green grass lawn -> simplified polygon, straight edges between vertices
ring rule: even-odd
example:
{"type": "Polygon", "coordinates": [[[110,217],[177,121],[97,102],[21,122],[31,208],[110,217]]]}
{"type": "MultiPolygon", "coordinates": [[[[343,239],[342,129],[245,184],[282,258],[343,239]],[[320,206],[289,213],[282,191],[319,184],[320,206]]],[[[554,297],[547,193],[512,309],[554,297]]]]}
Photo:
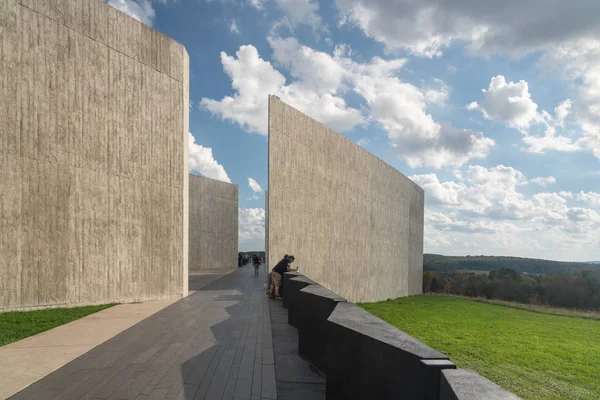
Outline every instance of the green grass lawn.
{"type": "Polygon", "coordinates": [[[2,346],[37,334],[97,312],[106,309],[116,304],[108,304],[106,305],[91,306],[71,308],[62,308],[20,312],[14,312],[0,313],[0,346],[2,346]]]}
{"type": "Polygon", "coordinates": [[[460,368],[472,369],[508,390],[526,399],[600,399],[600,321],[578,318],[555,316],[456,298],[437,296],[415,296],[378,303],[360,304],[363,308],[446,355],[460,368]]]}

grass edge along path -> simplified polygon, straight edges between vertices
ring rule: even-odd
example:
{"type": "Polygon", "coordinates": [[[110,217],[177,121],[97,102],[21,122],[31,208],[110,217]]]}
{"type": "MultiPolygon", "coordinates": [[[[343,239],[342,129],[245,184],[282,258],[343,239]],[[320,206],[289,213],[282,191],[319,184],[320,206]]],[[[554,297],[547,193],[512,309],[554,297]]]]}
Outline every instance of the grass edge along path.
{"type": "Polygon", "coordinates": [[[0,313],[0,347],[35,335],[76,320],[111,307],[117,304],[115,302],[110,304],[98,305],[68,308],[56,308],[28,311],[15,311],[0,313]]]}
{"type": "Polygon", "coordinates": [[[451,297],[421,295],[408,297],[376,303],[362,303],[361,307],[449,357],[459,367],[472,369],[506,389],[525,399],[600,399],[600,321],[578,318],[551,315],[451,297]]]}

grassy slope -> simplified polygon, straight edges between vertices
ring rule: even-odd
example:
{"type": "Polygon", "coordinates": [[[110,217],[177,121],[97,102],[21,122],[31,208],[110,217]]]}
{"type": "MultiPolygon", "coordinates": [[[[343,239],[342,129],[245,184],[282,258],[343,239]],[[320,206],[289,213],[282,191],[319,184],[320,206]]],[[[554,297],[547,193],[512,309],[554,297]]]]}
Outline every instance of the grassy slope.
{"type": "Polygon", "coordinates": [[[548,315],[455,298],[432,296],[415,296],[380,303],[360,304],[365,309],[432,347],[444,353],[461,368],[470,368],[510,391],[526,399],[600,399],[600,321],[548,315]]]}
{"type": "Polygon", "coordinates": [[[91,306],[72,308],[52,309],[21,312],[14,312],[0,313],[0,346],[2,346],[37,334],[78,319],[88,315],[105,309],[111,307],[116,304],[108,304],[106,305],[91,306]]]}

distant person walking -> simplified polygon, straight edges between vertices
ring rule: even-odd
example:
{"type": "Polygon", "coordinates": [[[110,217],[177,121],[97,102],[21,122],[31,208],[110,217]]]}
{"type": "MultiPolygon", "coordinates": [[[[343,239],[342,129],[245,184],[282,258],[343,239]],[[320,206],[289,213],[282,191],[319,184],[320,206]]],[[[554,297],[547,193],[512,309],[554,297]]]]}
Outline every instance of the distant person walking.
{"type": "Polygon", "coordinates": [[[288,256],[287,253],[282,260],[278,262],[271,272],[271,284],[267,295],[271,298],[275,297],[275,299],[280,300],[283,298],[280,295],[280,290],[282,282],[282,278],[284,273],[290,271],[297,271],[298,268],[291,267],[291,263],[295,262],[295,257],[292,255],[288,256]]]}
{"type": "Polygon", "coordinates": [[[254,268],[255,276],[259,276],[259,267],[261,263],[258,254],[254,254],[252,257],[253,264],[254,268]]]}

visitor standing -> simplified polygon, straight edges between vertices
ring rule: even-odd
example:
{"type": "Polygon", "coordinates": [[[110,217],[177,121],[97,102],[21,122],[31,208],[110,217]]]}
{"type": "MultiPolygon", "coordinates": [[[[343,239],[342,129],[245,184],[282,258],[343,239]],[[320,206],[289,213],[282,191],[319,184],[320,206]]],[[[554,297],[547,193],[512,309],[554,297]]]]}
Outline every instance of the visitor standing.
{"type": "Polygon", "coordinates": [[[272,299],[274,295],[277,300],[281,300],[280,290],[282,282],[283,274],[289,271],[297,271],[298,268],[291,267],[291,263],[295,262],[295,257],[292,255],[288,256],[287,253],[282,260],[278,262],[271,272],[271,284],[269,289],[268,296],[272,299]]]}
{"type": "Polygon", "coordinates": [[[260,259],[257,253],[252,256],[252,260],[254,268],[255,276],[258,276],[259,274],[260,259]]]}

